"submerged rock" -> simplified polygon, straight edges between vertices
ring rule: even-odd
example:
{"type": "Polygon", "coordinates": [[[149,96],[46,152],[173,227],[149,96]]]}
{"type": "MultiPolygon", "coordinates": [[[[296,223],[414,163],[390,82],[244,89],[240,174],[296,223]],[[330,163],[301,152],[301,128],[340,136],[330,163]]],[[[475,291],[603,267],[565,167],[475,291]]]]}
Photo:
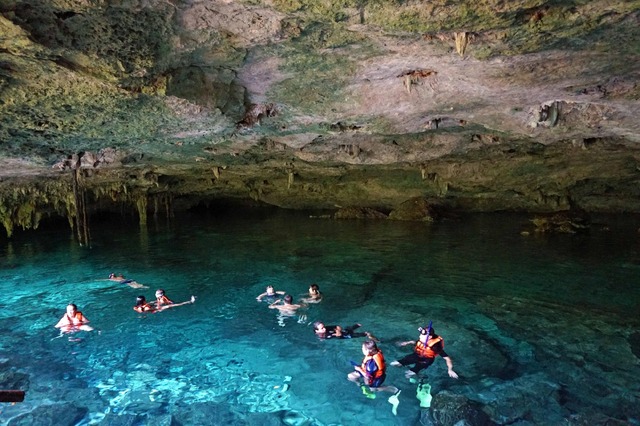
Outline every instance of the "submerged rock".
{"type": "Polygon", "coordinates": [[[482,409],[479,404],[461,395],[454,394],[448,391],[444,391],[437,394],[433,399],[431,404],[430,415],[435,426],[443,426],[466,425],[482,426],[491,424],[489,417],[482,409]]]}
{"type": "Polygon", "coordinates": [[[73,404],[56,404],[52,405],[43,405],[35,408],[30,412],[16,417],[7,422],[8,426],[35,425],[76,425],[85,417],[88,411],[86,407],[79,407],[73,404]]]}

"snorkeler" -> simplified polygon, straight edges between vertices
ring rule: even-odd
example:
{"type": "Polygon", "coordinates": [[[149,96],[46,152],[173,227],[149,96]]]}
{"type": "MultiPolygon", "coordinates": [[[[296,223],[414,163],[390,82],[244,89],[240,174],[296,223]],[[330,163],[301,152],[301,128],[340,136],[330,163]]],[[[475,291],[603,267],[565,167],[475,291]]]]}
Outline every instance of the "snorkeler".
{"type": "Polygon", "coordinates": [[[284,291],[275,291],[273,286],[269,284],[266,288],[266,291],[256,297],[256,300],[261,301],[265,299],[270,303],[272,303],[276,301],[280,295],[284,295],[287,293],[284,291]]]}
{"type": "Polygon", "coordinates": [[[309,288],[307,297],[303,298],[302,301],[306,303],[317,303],[321,302],[323,298],[323,294],[320,292],[319,287],[317,284],[311,284],[309,288]]]}
{"type": "Polygon", "coordinates": [[[118,282],[120,284],[125,284],[131,287],[132,288],[148,288],[148,287],[141,284],[134,280],[130,279],[125,279],[125,277],[121,274],[117,275],[113,272],[109,274],[109,280],[112,281],[118,282]]]}
{"type": "Polygon", "coordinates": [[[420,335],[418,341],[407,341],[398,343],[399,346],[405,346],[415,343],[414,352],[396,361],[391,362],[390,365],[395,366],[405,366],[415,364],[405,374],[407,378],[411,378],[416,375],[422,370],[427,368],[432,365],[439,354],[446,362],[449,376],[457,380],[458,376],[453,369],[453,363],[451,359],[444,350],[444,339],[436,334],[430,321],[428,328],[419,327],[420,335]]]}
{"type": "Polygon", "coordinates": [[[379,340],[369,332],[354,332],[357,328],[361,327],[361,324],[357,323],[349,327],[343,328],[338,325],[325,326],[323,322],[319,321],[315,321],[313,324],[315,335],[321,339],[329,339],[333,338],[344,339],[348,339],[356,337],[366,337],[377,342],[379,340]]]}
{"type": "Polygon", "coordinates": [[[91,331],[94,329],[88,325],[89,321],[83,314],[83,313],[77,310],[77,305],[70,303],[66,308],[66,312],[63,316],[54,327],[60,329],[62,333],[67,333],[81,331],[91,331]]]}
{"type": "Polygon", "coordinates": [[[366,340],[362,345],[362,351],[364,358],[360,366],[353,362],[355,371],[349,373],[347,378],[361,387],[363,393],[369,398],[375,398],[375,392],[382,391],[392,392],[396,396],[400,391],[394,386],[382,386],[386,377],[386,366],[383,354],[374,341],[370,340],[366,340]]]}

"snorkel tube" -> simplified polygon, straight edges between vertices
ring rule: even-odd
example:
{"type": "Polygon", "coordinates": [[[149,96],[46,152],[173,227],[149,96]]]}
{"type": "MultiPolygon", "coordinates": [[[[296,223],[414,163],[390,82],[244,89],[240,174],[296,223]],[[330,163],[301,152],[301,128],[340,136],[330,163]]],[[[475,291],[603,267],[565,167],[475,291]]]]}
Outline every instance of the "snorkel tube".
{"type": "Polygon", "coordinates": [[[427,328],[419,327],[418,331],[419,330],[421,334],[426,334],[428,340],[432,327],[432,320],[430,320],[427,328]]]}

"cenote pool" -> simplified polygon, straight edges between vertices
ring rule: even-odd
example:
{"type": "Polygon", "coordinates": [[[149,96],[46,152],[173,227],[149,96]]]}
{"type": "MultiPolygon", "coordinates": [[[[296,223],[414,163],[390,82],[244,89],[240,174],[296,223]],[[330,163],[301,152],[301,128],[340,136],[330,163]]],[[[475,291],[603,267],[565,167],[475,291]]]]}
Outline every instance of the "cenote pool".
{"type": "Polygon", "coordinates": [[[64,226],[50,226],[0,239],[2,308],[0,312],[0,388],[26,390],[25,402],[0,405],[0,425],[379,425],[450,424],[464,417],[471,424],[640,424],[640,218],[616,216],[598,218],[608,229],[597,228],[588,235],[521,236],[527,217],[511,215],[476,215],[434,224],[381,221],[341,221],[313,219],[302,213],[267,210],[241,213],[192,213],[168,223],[150,223],[144,230],[133,224],[93,220],[91,248],[79,247],[64,226]],[[448,378],[444,361],[439,358],[422,378],[432,386],[432,408],[421,408],[415,388],[400,368],[389,367],[386,382],[401,389],[396,416],[384,392],[369,400],[347,377],[353,360],[360,362],[362,338],[318,341],[310,324],[317,319],[329,324],[349,325],[357,322],[380,339],[379,346],[389,362],[412,351],[396,343],[418,337],[417,328],[432,320],[461,379],[448,378]],[[325,296],[322,302],[304,307],[297,316],[283,318],[255,298],[270,284],[299,298],[316,282],[325,296]],[[196,303],[153,314],[138,314],[131,309],[138,294],[152,300],[158,287],[177,303],[197,295],[196,303]],[[68,303],[76,303],[96,330],[61,337],[54,327],[68,303]],[[138,289],[106,280],[110,272],[121,273],[149,287],[138,289]]]}

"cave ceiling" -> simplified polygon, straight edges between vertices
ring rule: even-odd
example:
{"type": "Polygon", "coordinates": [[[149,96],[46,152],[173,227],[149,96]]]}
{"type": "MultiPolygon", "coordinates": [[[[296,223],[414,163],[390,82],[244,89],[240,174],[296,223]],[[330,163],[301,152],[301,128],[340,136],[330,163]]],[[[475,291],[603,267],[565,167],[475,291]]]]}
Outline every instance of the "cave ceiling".
{"type": "Polygon", "coordinates": [[[288,208],[335,208],[353,206],[388,209],[414,197],[425,197],[461,209],[481,211],[507,210],[554,211],[575,206],[594,211],[640,211],[640,60],[640,1],[578,0],[389,1],[385,0],[112,1],[0,0],[0,204],[4,215],[15,217],[28,201],[31,215],[40,205],[59,210],[73,203],[68,190],[74,172],[96,203],[102,198],[136,200],[161,196],[193,199],[244,198],[288,208]]]}

